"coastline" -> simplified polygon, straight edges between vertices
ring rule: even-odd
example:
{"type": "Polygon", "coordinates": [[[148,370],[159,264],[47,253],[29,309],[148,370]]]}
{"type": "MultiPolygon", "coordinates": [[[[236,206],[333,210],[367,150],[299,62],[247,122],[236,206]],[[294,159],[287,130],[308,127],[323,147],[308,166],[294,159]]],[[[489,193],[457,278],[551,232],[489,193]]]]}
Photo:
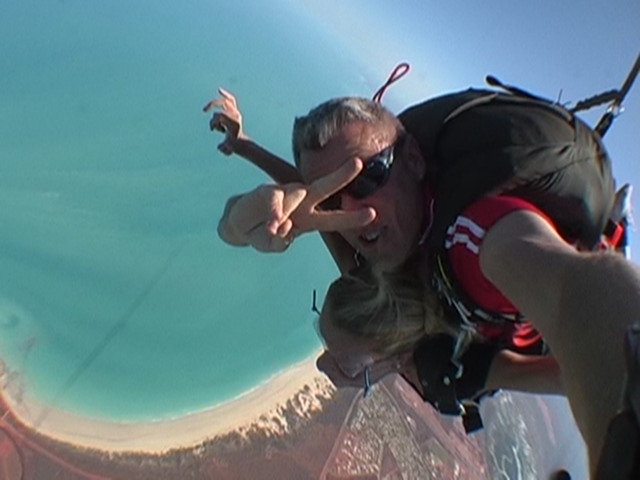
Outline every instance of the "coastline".
{"type": "MultiPolygon", "coordinates": [[[[315,362],[318,352],[311,357],[276,374],[262,384],[236,398],[200,411],[169,419],[140,422],[117,422],[87,417],[44,405],[20,391],[15,385],[3,388],[1,395],[17,419],[27,427],[53,439],[80,447],[112,452],[141,452],[155,454],[165,453],[170,450],[193,447],[219,436],[234,432],[243,435],[254,427],[275,433],[287,432],[287,421],[283,414],[285,407],[293,401],[297,415],[305,417],[321,408],[321,399],[330,397],[335,389],[327,378],[316,369],[315,362]],[[43,420],[35,424],[46,410],[46,415],[43,420]]],[[[3,386],[10,382],[2,381],[3,386]]]]}

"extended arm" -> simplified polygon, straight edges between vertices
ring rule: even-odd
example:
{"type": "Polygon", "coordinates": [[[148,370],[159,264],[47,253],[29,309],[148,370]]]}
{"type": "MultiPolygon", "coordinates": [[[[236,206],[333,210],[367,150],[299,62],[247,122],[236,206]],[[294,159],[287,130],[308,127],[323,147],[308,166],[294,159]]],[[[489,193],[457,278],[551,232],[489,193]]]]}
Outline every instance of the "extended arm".
{"type": "MultiPolygon", "coordinates": [[[[235,96],[223,89],[219,89],[220,97],[208,102],[203,109],[206,113],[218,108],[210,120],[211,131],[222,131],[226,137],[217,148],[226,155],[236,154],[249,161],[284,187],[288,184],[302,184],[302,179],[297,169],[291,164],[257,144],[246,135],[242,127],[242,115],[238,108],[235,96]]],[[[247,219],[246,205],[252,203],[245,200],[241,201],[241,196],[234,196],[228,200],[218,227],[218,234],[226,243],[236,246],[252,245],[259,250],[277,252],[285,250],[290,242],[291,226],[287,224],[275,230],[273,235],[263,235],[263,232],[252,230],[259,222],[248,226],[247,219]],[[244,217],[240,222],[235,221],[229,222],[229,216],[234,209],[242,213],[244,217]],[[236,205],[240,200],[240,206],[236,205]]],[[[342,274],[352,270],[356,265],[353,249],[339,234],[325,231],[320,233],[324,242],[342,274]]],[[[262,200],[272,204],[274,200],[269,198],[265,191],[261,191],[262,200]]],[[[301,201],[299,191],[295,192],[294,202],[301,201]]],[[[276,203],[285,201],[283,199],[275,199],[276,203]]],[[[264,203],[256,205],[260,209],[264,203]]],[[[276,211],[281,207],[274,205],[276,211]]]]}
{"type": "Polygon", "coordinates": [[[551,347],[563,373],[563,381],[578,425],[588,446],[592,464],[597,459],[609,420],[619,407],[625,369],[623,358],[623,341],[625,330],[638,316],[640,309],[640,273],[637,267],[619,255],[610,253],[580,253],[562,239],[548,222],[532,212],[516,212],[506,216],[488,231],[480,251],[480,262],[483,273],[519,308],[542,334],[551,347]]]}
{"type": "Polygon", "coordinates": [[[504,389],[539,394],[557,394],[564,395],[564,387],[560,368],[555,358],[551,356],[533,356],[520,354],[507,350],[502,350],[497,354],[492,363],[486,381],[485,390],[504,389]]]}
{"type": "Polygon", "coordinates": [[[218,92],[221,96],[208,102],[203,108],[205,114],[215,110],[209,123],[210,130],[225,133],[225,138],[218,146],[219,151],[226,155],[236,154],[252,163],[280,184],[292,183],[297,182],[301,183],[302,179],[296,167],[256,143],[247,136],[243,129],[242,120],[242,115],[238,107],[236,97],[225,89],[219,88],[218,92]]]}
{"type": "Polygon", "coordinates": [[[472,343],[455,364],[451,361],[455,340],[450,335],[437,335],[423,339],[413,353],[412,359],[404,364],[401,373],[427,401],[440,404],[446,411],[450,408],[455,411],[455,401],[475,398],[484,393],[499,389],[512,390],[540,394],[564,394],[560,369],[555,359],[551,356],[525,355],[506,349],[500,348],[491,343],[472,343]]]}
{"type": "Polygon", "coordinates": [[[297,169],[292,165],[283,159],[277,156],[256,143],[248,137],[244,137],[236,140],[233,152],[238,155],[247,160],[267,174],[276,182],[282,184],[298,182],[302,184],[302,179],[297,169]]]}
{"type": "MultiPolygon", "coordinates": [[[[479,344],[471,347],[468,353],[461,359],[464,366],[462,378],[457,381],[459,399],[473,398],[485,392],[501,389],[538,394],[564,394],[563,382],[558,363],[552,356],[524,355],[508,350],[497,350],[490,345],[479,344]]],[[[437,397],[435,389],[427,392],[419,378],[415,355],[407,354],[399,354],[371,365],[371,378],[374,383],[390,373],[398,373],[404,377],[422,397],[427,399],[437,397]]],[[[430,371],[428,376],[434,380],[433,388],[449,365],[450,345],[441,336],[425,341],[420,348],[430,349],[431,353],[421,358],[428,363],[421,365],[424,370],[430,371]],[[441,355],[436,351],[440,349],[447,354],[441,355]]],[[[317,361],[318,370],[322,370],[337,387],[362,387],[364,383],[363,372],[353,377],[348,377],[338,366],[334,357],[327,351],[317,361]]]]}

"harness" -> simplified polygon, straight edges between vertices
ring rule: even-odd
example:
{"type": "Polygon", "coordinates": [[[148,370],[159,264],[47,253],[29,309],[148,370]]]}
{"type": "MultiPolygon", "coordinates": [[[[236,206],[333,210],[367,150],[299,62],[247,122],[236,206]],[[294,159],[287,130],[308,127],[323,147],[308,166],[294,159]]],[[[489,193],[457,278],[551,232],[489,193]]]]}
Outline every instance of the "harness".
{"type": "MultiPolygon", "coordinates": [[[[466,176],[473,183],[454,190],[447,182],[455,173],[456,166],[438,164],[440,139],[450,125],[463,114],[482,106],[500,104],[524,105],[542,109],[570,124],[576,129],[576,135],[592,135],[596,148],[600,147],[605,162],[609,162],[600,141],[620,109],[620,104],[630,85],[619,91],[606,92],[576,104],[572,110],[515,87],[505,85],[493,77],[488,77],[486,82],[495,87],[499,87],[507,92],[471,90],[443,98],[439,105],[434,105],[435,121],[420,122],[420,105],[411,108],[399,116],[407,129],[416,138],[425,157],[435,161],[430,164],[431,178],[435,178],[436,206],[428,239],[433,287],[438,293],[450,319],[459,331],[457,338],[430,339],[415,351],[414,357],[426,399],[441,413],[462,416],[465,429],[468,433],[483,427],[479,412],[479,400],[495,392],[484,392],[484,386],[492,359],[502,347],[498,345],[480,345],[472,343],[477,325],[483,323],[504,325],[523,321],[523,315],[488,311],[471,300],[457,284],[444,246],[447,230],[459,213],[469,204],[484,195],[510,192],[522,187],[522,183],[514,182],[513,164],[493,166],[489,176],[481,171],[484,165],[472,165],[466,176]],[[575,117],[575,112],[607,102],[614,101],[596,127],[592,129],[575,117]],[[470,378],[470,365],[482,365],[485,370],[475,368],[478,378],[470,378]],[[437,201],[444,193],[446,198],[438,205],[437,201]],[[456,191],[455,199],[446,193],[456,191]],[[469,388],[469,383],[478,389],[469,388]]],[[[580,232],[583,238],[582,248],[598,249],[602,238],[609,245],[619,251],[625,251],[628,209],[613,208],[614,198],[611,190],[596,205],[595,222],[590,232],[580,232]]],[[[530,178],[541,178],[564,167],[552,162],[540,166],[536,165],[530,178]]],[[[527,171],[528,165],[516,165],[521,170],[527,171]]],[[[640,57],[634,66],[636,75],[640,62],[640,57]]],[[[628,193],[631,187],[625,186],[628,193]]]]}
{"type": "MultiPolygon", "coordinates": [[[[502,325],[521,322],[525,318],[519,313],[505,313],[491,311],[481,307],[468,296],[456,282],[444,245],[446,236],[452,230],[451,223],[464,207],[488,192],[495,194],[513,191],[513,183],[508,179],[500,178],[481,185],[480,191],[476,190],[459,201],[451,201],[450,195],[442,202],[445,206],[436,212],[436,217],[432,222],[432,228],[430,232],[429,249],[431,253],[430,263],[432,271],[432,287],[438,292],[444,303],[454,315],[463,335],[472,330],[479,323],[502,325]],[[454,207],[448,207],[453,203],[454,207]]],[[[443,120],[434,140],[434,157],[438,159],[438,139],[446,129],[448,124],[466,112],[483,105],[499,102],[510,103],[515,102],[547,109],[573,125],[577,129],[583,128],[584,124],[575,117],[575,112],[582,111],[607,102],[612,102],[603,116],[593,130],[601,140],[621,109],[621,104],[640,68],[640,55],[621,90],[612,90],[578,102],[574,108],[569,109],[519,88],[504,84],[493,76],[488,76],[486,80],[489,85],[500,88],[509,93],[509,98],[498,92],[482,92],[458,106],[443,120]]],[[[628,255],[628,242],[627,233],[630,214],[630,185],[625,185],[620,191],[622,197],[610,207],[602,207],[606,212],[605,224],[599,231],[599,242],[582,242],[582,248],[597,249],[607,247],[628,255]]],[[[548,171],[536,171],[535,176],[539,178],[552,173],[564,166],[553,163],[544,166],[548,171]]],[[[473,182],[476,177],[475,172],[470,172],[469,176],[473,182]]],[[[454,361],[458,352],[454,349],[454,361]]]]}

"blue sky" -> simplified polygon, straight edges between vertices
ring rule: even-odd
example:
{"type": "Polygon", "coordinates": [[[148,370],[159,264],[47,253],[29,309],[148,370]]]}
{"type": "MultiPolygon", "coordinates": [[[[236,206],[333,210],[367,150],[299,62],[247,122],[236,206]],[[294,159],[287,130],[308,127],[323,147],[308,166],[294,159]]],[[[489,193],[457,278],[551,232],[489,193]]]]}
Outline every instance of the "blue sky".
{"type": "MultiPolygon", "coordinates": [[[[636,0],[616,0],[606,3],[592,0],[542,1],[533,2],[494,0],[479,2],[406,0],[402,2],[359,0],[344,2],[337,0],[308,0],[304,6],[335,38],[340,39],[362,64],[363,78],[373,92],[394,66],[401,61],[409,61],[413,71],[387,94],[386,103],[396,111],[429,96],[471,86],[483,86],[486,74],[493,74],[505,82],[517,85],[538,94],[572,104],[594,94],[620,87],[640,50],[640,3],[636,0]]],[[[606,135],[605,143],[614,162],[614,170],[619,184],[630,182],[637,186],[633,202],[636,212],[640,209],[640,84],[639,79],[625,101],[625,110],[606,135]]],[[[597,122],[604,110],[599,109],[582,116],[590,124],[597,122]]],[[[640,241],[633,239],[632,257],[637,260],[640,241]]]]}

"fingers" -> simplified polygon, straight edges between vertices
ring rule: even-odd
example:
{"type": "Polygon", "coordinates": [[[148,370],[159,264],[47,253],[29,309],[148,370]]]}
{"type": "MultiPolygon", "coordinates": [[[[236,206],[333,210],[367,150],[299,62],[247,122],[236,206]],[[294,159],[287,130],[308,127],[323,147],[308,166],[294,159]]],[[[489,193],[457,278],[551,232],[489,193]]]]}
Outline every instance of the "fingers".
{"type": "Polygon", "coordinates": [[[359,228],[372,222],[376,216],[376,211],[369,207],[351,211],[336,210],[326,211],[318,210],[317,206],[325,199],[339,191],[347,185],[359,174],[363,167],[361,159],[351,159],[343,164],[339,169],[317,180],[307,187],[307,194],[302,206],[295,211],[294,222],[297,228],[303,231],[315,230],[322,231],[335,231],[359,228]]]}
{"type": "Polygon", "coordinates": [[[234,141],[240,136],[240,128],[237,120],[228,117],[225,113],[217,112],[213,116],[209,123],[210,129],[212,131],[218,131],[225,134],[225,138],[217,147],[219,151],[226,155],[230,155],[234,153],[234,141]]]}
{"type": "Polygon", "coordinates": [[[289,241],[291,241],[294,235],[293,226],[294,228],[293,222],[288,217],[285,221],[280,224],[276,231],[276,235],[289,241]]]}
{"type": "Polygon", "coordinates": [[[295,184],[291,184],[281,188],[266,188],[262,190],[264,202],[268,207],[268,214],[267,219],[264,223],[264,229],[267,235],[271,236],[278,242],[282,241],[288,246],[293,239],[293,233],[294,223],[290,217],[292,213],[300,204],[304,199],[307,193],[303,186],[295,184]]]}
{"type": "Polygon", "coordinates": [[[213,131],[219,131],[224,133],[226,130],[226,125],[224,125],[228,123],[229,118],[225,115],[219,112],[214,114],[209,122],[210,130],[213,131]]]}
{"type": "Polygon", "coordinates": [[[289,218],[298,208],[308,195],[310,191],[305,186],[298,184],[288,184],[283,187],[282,211],[281,213],[283,218],[289,218]]]}
{"type": "Polygon", "coordinates": [[[313,216],[313,229],[320,231],[330,232],[335,231],[341,231],[359,228],[366,226],[375,220],[377,213],[372,207],[365,207],[361,209],[350,211],[337,210],[327,211],[318,211],[313,216]]]}
{"type": "Polygon", "coordinates": [[[267,252],[279,252],[285,250],[293,242],[294,233],[301,232],[291,217],[291,213],[299,206],[306,196],[306,188],[300,184],[290,184],[286,186],[267,184],[258,187],[252,191],[238,197],[230,208],[225,219],[226,230],[235,232],[234,237],[238,239],[238,244],[251,245],[258,251],[267,252]]]}
{"type": "Polygon", "coordinates": [[[219,88],[218,91],[222,98],[216,98],[208,102],[203,108],[203,112],[208,112],[216,107],[220,107],[227,108],[233,110],[237,110],[237,102],[235,96],[229,92],[222,88],[219,88]]]}
{"type": "Polygon", "coordinates": [[[359,174],[363,167],[363,161],[357,159],[351,159],[346,162],[337,170],[329,174],[314,181],[309,187],[309,200],[318,204],[343,188],[347,185],[359,174]]]}
{"type": "Polygon", "coordinates": [[[227,101],[226,99],[222,98],[216,98],[212,100],[211,100],[203,107],[203,111],[208,112],[217,107],[223,107],[227,101]]]}
{"type": "Polygon", "coordinates": [[[244,136],[242,129],[242,116],[238,109],[236,100],[234,96],[226,90],[219,88],[218,92],[221,96],[208,102],[203,108],[203,112],[208,112],[219,107],[220,111],[215,112],[209,122],[210,131],[217,131],[225,134],[225,139],[218,146],[218,150],[226,155],[230,155],[234,153],[236,140],[244,136]]]}
{"type": "Polygon", "coordinates": [[[235,96],[226,90],[221,87],[219,88],[218,89],[218,93],[227,100],[233,105],[233,107],[237,108],[237,102],[235,96]]]}
{"type": "Polygon", "coordinates": [[[249,243],[258,251],[266,253],[276,253],[285,251],[291,243],[291,240],[289,236],[282,237],[273,235],[265,229],[264,225],[260,225],[249,233],[247,236],[249,243]]]}
{"type": "Polygon", "coordinates": [[[209,122],[210,129],[213,131],[216,130],[224,133],[226,132],[230,132],[237,136],[240,130],[240,120],[238,116],[234,115],[230,115],[226,112],[215,112],[209,122]]]}

